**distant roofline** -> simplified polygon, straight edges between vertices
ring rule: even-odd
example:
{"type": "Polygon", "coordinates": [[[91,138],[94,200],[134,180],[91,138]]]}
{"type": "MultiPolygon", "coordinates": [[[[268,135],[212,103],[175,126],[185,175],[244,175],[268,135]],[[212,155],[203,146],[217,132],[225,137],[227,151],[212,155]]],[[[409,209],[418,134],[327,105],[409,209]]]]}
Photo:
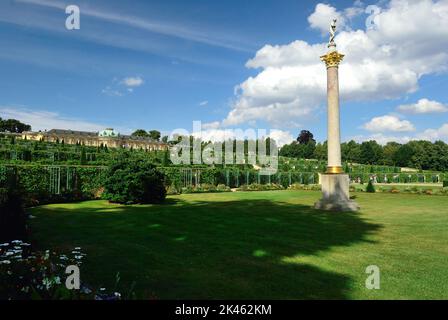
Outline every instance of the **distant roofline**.
{"type": "MultiPolygon", "coordinates": [[[[99,136],[100,131],[95,132],[91,131],[83,131],[68,129],[49,129],[51,130],[39,131],[25,131],[21,134],[47,134],[54,135],[66,133],[69,134],[77,134],[94,137],[93,136],[99,139],[122,139],[138,141],[143,141],[150,142],[156,144],[167,144],[161,141],[158,141],[148,137],[139,137],[130,135],[126,135],[108,136],[99,136]]],[[[104,129],[107,130],[114,130],[109,128],[104,129]]]]}

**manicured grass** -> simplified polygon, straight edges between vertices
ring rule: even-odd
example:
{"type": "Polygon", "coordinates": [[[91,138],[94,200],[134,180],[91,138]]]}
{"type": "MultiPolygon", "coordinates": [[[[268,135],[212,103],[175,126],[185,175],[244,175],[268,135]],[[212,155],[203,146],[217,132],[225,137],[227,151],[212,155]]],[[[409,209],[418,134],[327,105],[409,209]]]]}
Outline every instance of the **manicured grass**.
{"type": "Polygon", "coordinates": [[[136,281],[135,291],[141,299],[154,295],[158,298],[185,299],[207,298],[290,299],[326,298],[359,299],[448,299],[448,197],[405,194],[357,194],[357,201],[363,209],[358,213],[331,213],[312,210],[311,206],[320,196],[320,192],[306,191],[274,191],[270,192],[243,192],[212,194],[193,194],[170,197],[166,205],[122,206],[100,201],[49,205],[31,209],[36,218],[31,220],[34,240],[41,249],[53,248],[68,249],[80,245],[88,255],[81,271],[82,279],[93,285],[113,287],[116,272],[120,272],[123,286],[128,287],[132,281],[136,281]],[[365,268],[370,265],[377,265],[381,271],[381,290],[369,290],[365,288],[365,268]]]}

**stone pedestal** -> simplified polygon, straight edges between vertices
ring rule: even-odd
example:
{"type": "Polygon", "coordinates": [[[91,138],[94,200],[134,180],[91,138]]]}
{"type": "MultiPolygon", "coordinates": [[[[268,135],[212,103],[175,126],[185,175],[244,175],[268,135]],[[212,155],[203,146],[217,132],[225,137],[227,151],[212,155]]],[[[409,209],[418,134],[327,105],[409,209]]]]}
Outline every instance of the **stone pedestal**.
{"type": "Polygon", "coordinates": [[[323,196],[322,199],[315,203],[315,208],[320,210],[343,211],[357,211],[359,207],[356,202],[350,200],[349,195],[349,178],[348,174],[321,174],[321,180],[322,192],[323,196]]]}

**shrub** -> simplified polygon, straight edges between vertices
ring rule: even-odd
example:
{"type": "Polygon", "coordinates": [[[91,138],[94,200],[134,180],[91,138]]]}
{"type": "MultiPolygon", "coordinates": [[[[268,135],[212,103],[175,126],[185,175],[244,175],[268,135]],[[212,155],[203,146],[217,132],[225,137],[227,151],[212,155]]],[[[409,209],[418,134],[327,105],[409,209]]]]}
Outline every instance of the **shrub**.
{"type": "Polygon", "coordinates": [[[365,191],[369,193],[375,193],[375,188],[371,179],[366,187],[366,190],[365,191]]]}
{"type": "Polygon", "coordinates": [[[247,185],[243,185],[239,188],[236,190],[241,191],[263,191],[280,190],[284,190],[284,188],[282,185],[276,184],[262,184],[252,183],[254,184],[247,185]]]}
{"type": "Polygon", "coordinates": [[[446,181],[443,181],[443,185],[444,189],[446,187],[448,187],[448,180],[444,180],[446,181]]]}
{"type": "Polygon", "coordinates": [[[230,191],[230,188],[223,184],[219,184],[216,188],[217,191],[222,192],[226,192],[230,191]]]}
{"type": "Polygon", "coordinates": [[[223,185],[225,184],[220,184],[217,186],[215,186],[211,184],[200,184],[202,185],[182,187],[182,193],[203,193],[224,192],[229,192],[231,191],[230,187],[223,185]]]}
{"type": "Polygon", "coordinates": [[[291,185],[286,189],[291,190],[306,190],[319,191],[321,190],[321,186],[318,184],[312,184],[308,185],[304,184],[295,183],[291,185]]]}
{"type": "Polygon", "coordinates": [[[21,196],[21,192],[19,189],[19,185],[16,174],[14,174],[9,177],[8,181],[4,182],[0,186],[0,242],[15,240],[16,239],[24,239],[26,236],[26,220],[23,200],[21,196]]]}
{"type": "Polygon", "coordinates": [[[393,186],[390,190],[391,193],[400,193],[400,190],[398,188],[394,187],[393,186]]]}
{"type": "Polygon", "coordinates": [[[164,201],[166,196],[166,190],[164,185],[165,179],[165,175],[157,170],[153,164],[144,160],[129,160],[125,159],[113,164],[109,169],[104,184],[104,192],[102,197],[112,202],[127,204],[140,203],[138,204],[156,203],[160,203],[164,201]]]}
{"type": "Polygon", "coordinates": [[[176,195],[180,193],[177,189],[173,183],[172,185],[167,188],[167,195],[176,195]]]}

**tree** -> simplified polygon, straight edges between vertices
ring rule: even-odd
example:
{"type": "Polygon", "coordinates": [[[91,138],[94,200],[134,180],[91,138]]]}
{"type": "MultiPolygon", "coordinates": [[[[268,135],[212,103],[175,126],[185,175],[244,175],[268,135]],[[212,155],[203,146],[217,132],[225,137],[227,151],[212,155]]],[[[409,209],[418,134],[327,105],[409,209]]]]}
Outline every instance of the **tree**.
{"type": "Polygon", "coordinates": [[[83,146],[81,150],[80,163],[81,165],[85,165],[87,163],[86,152],[84,147],[83,146]]]}
{"type": "Polygon", "coordinates": [[[401,146],[399,143],[395,142],[388,142],[383,148],[383,164],[388,165],[395,165],[395,156],[397,152],[401,146]]]}
{"type": "Polygon", "coordinates": [[[132,133],[131,136],[136,137],[148,137],[150,136],[148,132],[147,132],[143,129],[138,129],[132,133]]]}
{"type": "Polygon", "coordinates": [[[341,146],[341,156],[343,161],[354,162],[360,162],[360,157],[361,151],[360,144],[357,143],[353,140],[351,140],[347,143],[342,143],[341,146]]]}
{"type": "Polygon", "coordinates": [[[167,136],[163,136],[162,139],[163,144],[164,143],[168,143],[168,141],[169,137],[167,136]]]}
{"type": "Polygon", "coordinates": [[[413,157],[414,152],[412,148],[407,144],[400,146],[395,153],[393,157],[393,162],[394,160],[395,165],[402,167],[406,167],[410,166],[411,160],[412,155],[413,157]]]}
{"type": "Polygon", "coordinates": [[[160,203],[164,201],[166,196],[165,181],[165,176],[162,172],[158,171],[154,164],[142,159],[134,160],[124,157],[119,161],[111,165],[108,170],[104,184],[104,189],[103,198],[113,202],[127,204],[137,203],[141,204],[150,203],[160,203]]]}
{"type": "Polygon", "coordinates": [[[372,180],[369,180],[368,184],[365,191],[368,193],[375,193],[375,188],[373,184],[372,180]]]}
{"type": "Polygon", "coordinates": [[[159,141],[161,136],[161,133],[159,131],[155,130],[151,130],[150,132],[149,130],[149,134],[150,138],[156,141],[159,141]]]}
{"type": "Polygon", "coordinates": [[[279,155],[281,156],[295,158],[300,158],[309,159],[314,157],[315,153],[316,145],[314,141],[309,142],[311,143],[305,144],[301,144],[296,141],[293,141],[292,143],[288,145],[284,145],[280,150],[279,155]]]}
{"type": "Polygon", "coordinates": [[[167,150],[165,150],[163,156],[162,163],[162,167],[166,167],[170,165],[171,163],[169,156],[169,151],[167,150]]]}
{"type": "Polygon", "coordinates": [[[382,158],[382,154],[383,152],[382,148],[376,141],[372,140],[370,141],[366,141],[361,144],[360,151],[360,162],[364,164],[377,164],[380,159],[382,158]]]}
{"type": "Polygon", "coordinates": [[[325,143],[317,143],[316,147],[315,148],[313,157],[316,159],[321,160],[327,160],[327,141],[323,142],[325,143]]]}
{"type": "Polygon", "coordinates": [[[316,142],[313,138],[314,136],[310,131],[306,130],[302,130],[299,135],[297,139],[297,140],[299,143],[300,144],[307,144],[311,142],[316,142]]]}
{"type": "Polygon", "coordinates": [[[0,132],[23,133],[21,132],[27,131],[31,131],[31,126],[23,123],[18,120],[14,119],[10,119],[4,120],[0,117],[0,132]]]}

